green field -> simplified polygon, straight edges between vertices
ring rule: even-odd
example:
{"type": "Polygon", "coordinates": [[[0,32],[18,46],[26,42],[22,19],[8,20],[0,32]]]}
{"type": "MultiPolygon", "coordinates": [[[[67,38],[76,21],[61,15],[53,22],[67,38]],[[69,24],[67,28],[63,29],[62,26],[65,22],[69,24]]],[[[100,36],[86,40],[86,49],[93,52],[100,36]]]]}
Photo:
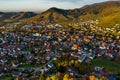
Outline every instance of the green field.
{"type": "Polygon", "coordinates": [[[4,75],[6,76],[0,77],[0,80],[13,80],[14,78],[13,77],[9,75],[4,75]]]}
{"type": "Polygon", "coordinates": [[[17,67],[20,68],[31,68],[40,67],[44,65],[42,64],[37,64],[33,65],[29,64],[24,64],[26,65],[21,65],[17,67]]]}
{"type": "Polygon", "coordinates": [[[120,73],[120,63],[118,62],[105,59],[101,58],[96,58],[98,59],[93,60],[91,64],[92,67],[99,66],[100,67],[104,67],[106,71],[112,72],[115,73],[120,73]]]}

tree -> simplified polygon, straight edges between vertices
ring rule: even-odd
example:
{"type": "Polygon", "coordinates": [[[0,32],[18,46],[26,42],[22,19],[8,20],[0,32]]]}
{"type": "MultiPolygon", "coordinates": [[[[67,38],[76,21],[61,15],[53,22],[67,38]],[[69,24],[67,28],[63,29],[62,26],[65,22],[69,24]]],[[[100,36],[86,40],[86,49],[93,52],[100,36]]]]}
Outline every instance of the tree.
{"type": "Polygon", "coordinates": [[[70,78],[69,74],[66,73],[63,78],[63,80],[69,80],[70,78]]]}
{"type": "Polygon", "coordinates": [[[42,74],[40,74],[39,80],[45,80],[45,76],[42,74]]]}
{"type": "Polygon", "coordinates": [[[99,79],[102,80],[109,80],[105,77],[103,76],[99,79]]]}
{"type": "Polygon", "coordinates": [[[51,80],[59,80],[58,76],[57,75],[53,75],[52,77],[51,75],[51,80]]]}
{"type": "Polygon", "coordinates": [[[51,80],[51,78],[49,77],[47,77],[46,80],[51,80]]]}

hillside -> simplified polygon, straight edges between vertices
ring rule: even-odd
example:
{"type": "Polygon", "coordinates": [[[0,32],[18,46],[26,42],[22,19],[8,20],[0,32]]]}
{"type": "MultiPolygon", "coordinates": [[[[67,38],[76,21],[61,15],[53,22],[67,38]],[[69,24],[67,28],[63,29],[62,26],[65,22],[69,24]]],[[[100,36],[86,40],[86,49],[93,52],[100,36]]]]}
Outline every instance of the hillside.
{"type": "Polygon", "coordinates": [[[69,21],[73,20],[74,19],[73,16],[69,15],[67,11],[69,10],[67,10],[59,9],[54,7],[49,9],[48,10],[33,17],[26,19],[21,20],[24,21],[40,21],[44,20],[42,21],[56,22],[69,21]]]}
{"type": "Polygon", "coordinates": [[[109,2],[95,3],[97,4],[87,5],[80,8],[70,10],[66,10],[55,8],[51,8],[46,11],[35,16],[27,19],[23,19],[22,21],[41,21],[39,20],[48,21],[62,23],[68,22],[79,21],[82,19],[84,21],[89,20],[93,19],[91,20],[96,20],[96,19],[100,20],[100,23],[97,25],[102,26],[111,26],[117,23],[120,23],[120,14],[119,16],[120,10],[120,1],[107,1],[109,2]]]}
{"type": "Polygon", "coordinates": [[[0,12],[0,22],[11,22],[16,21],[22,19],[29,18],[35,16],[36,14],[32,12],[18,12],[20,13],[14,12],[0,12]]]}
{"type": "Polygon", "coordinates": [[[85,20],[96,19],[100,20],[100,23],[97,25],[102,26],[112,26],[117,23],[120,23],[120,14],[119,16],[120,12],[120,1],[108,1],[110,2],[96,3],[98,4],[89,5],[85,6],[79,9],[82,11],[80,16],[79,17],[80,20],[81,18],[85,20]]]}
{"type": "Polygon", "coordinates": [[[120,1],[106,1],[108,2],[96,3],[91,5],[87,5],[80,8],[67,10],[56,8],[54,7],[47,10],[41,13],[36,14],[31,12],[26,12],[28,13],[23,12],[19,13],[4,13],[0,12],[0,21],[10,22],[11,21],[19,21],[19,20],[24,22],[35,21],[48,21],[53,23],[57,23],[66,24],[76,21],[80,21],[95,20],[97,19],[101,22],[97,25],[100,26],[112,26],[117,23],[120,23],[120,1]]]}

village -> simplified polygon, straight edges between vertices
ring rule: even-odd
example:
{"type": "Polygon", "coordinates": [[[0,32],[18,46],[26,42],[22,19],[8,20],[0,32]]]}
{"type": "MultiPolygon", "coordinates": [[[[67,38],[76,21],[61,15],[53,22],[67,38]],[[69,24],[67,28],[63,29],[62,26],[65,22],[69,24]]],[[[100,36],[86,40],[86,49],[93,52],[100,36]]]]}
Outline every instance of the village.
{"type": "MultiPolygon", "coordinates": [[[[101,78],[106,78],[109,80],[117,80],[116,73],[114,75],[114,72],[109,73],[109,71],[103,71],[104,67],[102,65],[100,66],[96,65],[93,70],[89,69],[87,73],[81,73],[77,70],[76,65],[78,68],[80,67],[76,64],[83,64],[87,65],[94,61],[94,59],[101,58],[109,60],[118,61],[119,64],[120,60],[120,35],[115,35],[114,33],[120,34],[120,27],[117,23],[114,27],[110,28],[103,28],[94,26],[100,21],[96,20],[95,21],[90,21],[73,24],[70,24],[69,28],[63,26],[59,24],[55,24],[47,23],[42,21],[40,22],[26,23],[18,22],[1,26],[0,29],[0,76],[1,78],[5,76],[11,76],[15,80],[51,80],[50,77],[51,76],[58,74],[62,74],[66,78],[64,74],[67,73],[71,76],[71,80],[77,80],[75,76],[82,76],[83,80],[87,80],[88,76],[91,80],[93,80],[94,77],[97,80],[101,78]],[[48,77],[49,78],[44,78],[39,76],[44,74],[44,77],[48,77]],[[78,26],[74,28],[73,26],[78,26]]],[[[61,79],[54,79],[57,80],[63,80],[61,79]]]]}

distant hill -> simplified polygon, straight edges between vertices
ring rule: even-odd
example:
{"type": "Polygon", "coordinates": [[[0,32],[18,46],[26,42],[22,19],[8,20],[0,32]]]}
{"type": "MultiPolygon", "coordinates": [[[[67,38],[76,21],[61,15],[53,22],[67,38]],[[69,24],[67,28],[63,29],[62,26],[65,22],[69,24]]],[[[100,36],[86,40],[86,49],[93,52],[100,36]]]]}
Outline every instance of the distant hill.
{"type": "Polygon", "coordinates": [[[91,5],[83,6],[85,7],[80,8],[81,14],[79,15],[79,19],[89,20],[92,19],[96,19],[100,20],[99,26],[112,26],[117,23],[120,23],[120,1],[107,1],[109,2],[104,2],[91,5]]]}
{"type": "Polygon", "coordinates": [[[46,21],[53,22],[57,22],[70,21],[74,19],[73,16],[69,15],[68,12],[69,11],[71,10],[65,10],[53,7],[49,9],[48,10],[37,15],[33,17],[26,19],[21,20],[24,21],[43,21],[41,20],[46,21]]]}
{"type": "Polygon", "coordinates": [[[99,26],[111,26],[117,23],[120,23],[120,1],[106,1],[108,2],[96,3],[91,5],[87,5],[80,8],[67,10],[56,8],[54,7],[47,10],[41,13],[37,14],[30,12],[32,13],[23,13],[25,12],[19,13],[4,13],[0,12],[0,21],[7,21],[11,20],[14,21],[19,20],[24,22],[35,21],[47,21],[51,22],[60,23],[62,24],[71,22],[83,20],[83,21],[90,20],[96,20],[96,19],[100,20],[99,26]]]}
{"type": "Polygon", "coordinates": [[[0,12],[0,22],[10,22],[17,21],[21,19],[29,18],[35,16],[36,14],[32,12],[18,12],[20,13],[14,12],[0,12]]]}
{"type": "Polygon", "coordinates": [[[90,5],[87,5],[80,8],[68,10],[60,9],[54,7],[49,9],[48,10],[33,17],[26,19],[21,20],[24,21],[34,21],[32,20],[37,21],[42,20],[46,21],[57,22],[62,23],[69,22],[78,21],[82,19],[84,21],[89,20],[93,19],[91,20],[95,20],[97,19],[101,21],[99,24],[99,26],[111,26],[117,23],[120,23],[120,1],[108,1],[106,2],[98,3],[90,5]]]}

